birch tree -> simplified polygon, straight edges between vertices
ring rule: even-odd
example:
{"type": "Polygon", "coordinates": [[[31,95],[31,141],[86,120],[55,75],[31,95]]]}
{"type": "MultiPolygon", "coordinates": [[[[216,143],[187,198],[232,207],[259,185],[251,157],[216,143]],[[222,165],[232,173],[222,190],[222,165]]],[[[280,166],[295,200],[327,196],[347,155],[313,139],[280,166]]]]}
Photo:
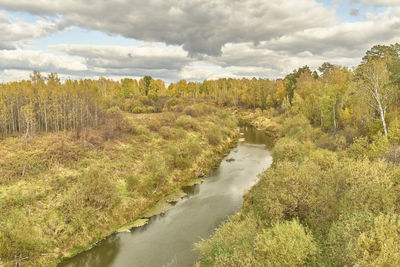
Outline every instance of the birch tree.
{"type": "Polygon", "coordinates": [[[384,58],[377,58],[372,60],[371,60],[364,64],[360,65],[357,69],[357,78],[360,92],[364,92],[367,97],[367,102],[379,115],[382,122],[383,129],[386,136],[387,134],[387,128],[385,118],[387,111],[390,106],[394,101],[396,96],[396,89],[390,79],[391,74],[387,66],[387,60],[384,58]]]}

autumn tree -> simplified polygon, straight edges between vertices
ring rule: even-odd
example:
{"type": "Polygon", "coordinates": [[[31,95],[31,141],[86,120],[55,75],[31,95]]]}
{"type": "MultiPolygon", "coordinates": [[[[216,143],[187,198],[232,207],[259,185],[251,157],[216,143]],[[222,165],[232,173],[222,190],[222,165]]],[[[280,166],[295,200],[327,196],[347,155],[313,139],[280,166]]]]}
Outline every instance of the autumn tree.
{"type": "Polygon", "coordinates": [[[396,96],[396,90],[395,86],[391,83],[390,78],[391,74],[388,68],[387,63],[387,58],[385,57],[383,58],[377,58],[369,59],[366,63],[362,64],[357,68],[356,75],[359,86],[360,93],[362,93],[366,98],[368,103],[379,115],[382,122],[383,130],[385,135],[387,135],[387,128],[385,118],[387,111],[390,106],[394,101],[396,96]]]}

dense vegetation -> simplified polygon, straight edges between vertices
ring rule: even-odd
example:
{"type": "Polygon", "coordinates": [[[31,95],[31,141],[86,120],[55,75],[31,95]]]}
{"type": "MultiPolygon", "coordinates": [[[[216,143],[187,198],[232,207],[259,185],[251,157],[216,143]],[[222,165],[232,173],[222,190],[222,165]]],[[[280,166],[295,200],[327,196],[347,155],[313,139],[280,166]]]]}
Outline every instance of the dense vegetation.
{"type": "Polygon", "coordinates": [[[350,69],[325,63],[315,72],[304,66],[282,79],[222,79],[200,83],[181,81],[166,86],[163,82],[147,76],[140,80],[124,79],[119,82],[104,79],[61,82],[55,73],[44,78],[38,71],[32,74],[30,81],[14,82],[0,85],[0,263],[11,264],[15,257],[33,265],[52,265],[62,257],[81,250],[122,225],[130,223],[162,197],[208,169],[236,137],[237,118],[275,134],[277,141],[273,150],[274,162],[270,170],[261,175],[260,183],[247,195],[243,210],[220,228],[212,238],[199,244],[201,266],[381,265],[399,263],[400,239],[399,231],[400,175],[400,122],[398,118],[400,79],[400,44],[388,46],[377,46],[368,51],[358,68],[350,69]],[[235,112],[240,108],[249,110],[245,112],[235,112]]]}
{"type": "Polygon", "coordinates": [[[207,104],[191,102],[189,106],[181,104],[171,106],[171,110],[162,113],[140,114],[123,113],[117,106],[106,110],[104,117],[108,124],[82,131],[78,138],[75,131],[59,132],[20,138],[6,138],[0,142],[0,255],[0,259],[11,266],[14,259],[27,266],[52,266],[63,257],[69,256],[84,249],[124,225],[132,223],[151,207],[162,197],[178,189],[192,179],[202,175],[235,143],[237,132],[237,124],[236,119],[223,110],[207,104]]]}
{"type": "Polygon", "coordinates": [[[272,152],[274,160],[272,167],[260,175],[260,182],[247,194],[243,209],[217,230],[212,237],[196,245],[201,253],[199,266],[398,266],[400,262],[400,123],[398,119],[399,68],[399,45],[390,47],[380,46],[368,51],[362,63],[354,72],[327,65],[321,77],[317,78],[303,72],[296,79],[292,101],[283,114],[273,111],[254,113],[244,116],[249,123],[275,133],[277,141],[272,152]]]}

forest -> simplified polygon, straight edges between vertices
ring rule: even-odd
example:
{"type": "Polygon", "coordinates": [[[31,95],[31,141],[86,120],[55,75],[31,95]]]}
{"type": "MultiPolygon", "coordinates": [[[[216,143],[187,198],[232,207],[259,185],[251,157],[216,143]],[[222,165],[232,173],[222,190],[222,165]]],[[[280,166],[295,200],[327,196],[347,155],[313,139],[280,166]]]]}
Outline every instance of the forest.
{"type": "Polygon", "coordinates": [[[131,222],[162,197],[193,178],[205,174],[238,139],[237,125],[252,125],[267,132],[276,141],[272,150],[273,166],[260,175],[260,181],[245,197],[243,208],[226,222],[209,238],[195,245],[200,253],[198,266],[393,266],[400,264],[400,112],[400,44],[374,46],[368,50],[358,66],[351,68],[325,63],[315,71],[304,65],[281,79],[236,79],[228,78],[198,82],[181,81],[167,85],[161,80],[146,76],[139,80],[127,79],[115,81],[104,78],[96,80],[67,80],[62,83],[56,72],[45,76],[35,70],[29,80],[0,84],[0,214],[0,265],[11,265],[16,259],[24,261],[29,265],[48,266],[77,253],[116,229],[131,222]]]}

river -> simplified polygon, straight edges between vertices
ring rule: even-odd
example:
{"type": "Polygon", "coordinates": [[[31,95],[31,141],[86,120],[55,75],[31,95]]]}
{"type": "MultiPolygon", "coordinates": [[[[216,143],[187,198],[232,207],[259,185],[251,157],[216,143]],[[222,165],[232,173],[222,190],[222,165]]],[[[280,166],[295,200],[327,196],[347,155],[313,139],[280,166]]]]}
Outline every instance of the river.
{"type": "Polygon", "coordinates": [[[128,267],[192,266],[197,260],[198,252],[193,249],[195,243],[212,234],[219,225],[231,215],[235,214],[241,207],[243,200],[243,196],[257,181],[257,175],[270,166],[272,159],[267,148],[269,143],[269,138],[263,133],[252,128],[242,127],[240,131],[242,136],[238,143],[222,161],[220,165],[209,173],[205,178],[203,183],[195,186],[183,188],[188,194],[171,209],[163,214],[152,217],[147,225],[138,228],[134,228],[131,232],[117,233],[110,236],[91,249],[63,262],[58,266],[67,267],[102,267],[109,266],[128,267]]]}

